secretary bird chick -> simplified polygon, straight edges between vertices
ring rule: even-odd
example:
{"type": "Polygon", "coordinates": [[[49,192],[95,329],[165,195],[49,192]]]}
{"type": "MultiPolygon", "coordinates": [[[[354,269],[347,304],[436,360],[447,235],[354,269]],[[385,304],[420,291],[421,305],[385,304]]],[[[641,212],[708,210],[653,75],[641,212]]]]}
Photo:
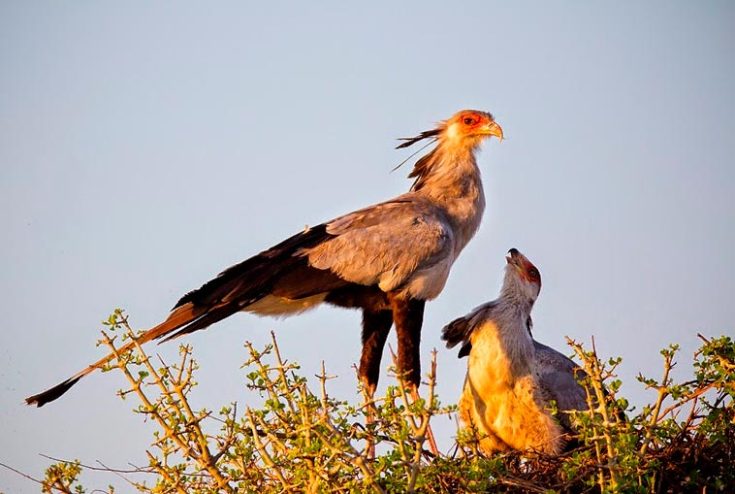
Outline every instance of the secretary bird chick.
{"type": "MultiPolygon", "coordinates": [[[[451,266],[478,229],[485,205],[481,176],[475,156],[481,141],[492,136],[502,140],[503,132],[490,113],[466,109],[413,138],[405,138],[398,148],[405,148],[425,139],[437,145],[417,161],[409,177],[415,179],[410,191],[393,199],[356,211],[302,231],[267,250],[227,269],[201,287],[186,294],[176,304],[167,319],[137,337],[138,344],[161,338],[165,341],[205,328],[239,311],[251,312],[259,315],[286,316],[297,314],[323,303],[362,310],[362,354],[359,367],[359,376],[369,394],[373,394],[377,385],[383,348],[391,326],[395,324],[398,343],[398,366],[414,389],[420,384],[420,338],[425,302],[438,296],[446,282],[451,266]]],[[[110,354],[91,364],[58,385],[26,399],[26,403],[41,406],[60,397],[82,378],[111,361],[115,355],[110,354]]],[[[121,353],[132,349],[135,343],[131,342],[120,348],[121,353]]]]}
{"type": "Polygon", "coordinates": [[[541,287],[540,271],[517,249],[510,249],[508,257],[505,275],[499,298],[478,307],[467,315],[453,321],[443,328],[442,337],[451,348],[462,342],[459,357],[469,355],[467,375],[459,405],[461,418],[467,426],[476,428],[480,436],[479,447],[487,453],[512,449],[557,454],[563,450],[565,432],[572,432],[567,411],[586,409],[585,392],[575,377],[582,372],[570,359],[553,349],[533,340],[531,333],[532,320],[530,314],[541,287]],[[554,400],[560,413],[560,425],[550,413],[550,400],[554,400]]]}

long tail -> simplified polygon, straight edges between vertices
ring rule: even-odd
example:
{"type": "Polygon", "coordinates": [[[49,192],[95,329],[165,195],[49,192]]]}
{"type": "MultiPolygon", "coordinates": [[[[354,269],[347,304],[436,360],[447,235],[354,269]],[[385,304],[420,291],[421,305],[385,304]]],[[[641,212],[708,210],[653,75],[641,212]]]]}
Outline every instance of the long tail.
{"type": "MultiPolygon", "coordinates": [[[[207,327],[241,310],[246,310],[254,303],[270,295],[292,300],[303,299],[345,285],[345,281],[328,271],[319,270],[308,266],[306,258],[297,254],[302,249],[311,247],[330,238],[324,224],[300,232],[277,245],[227,269],[198,289],[190,292],[180,299],[166,320],[120,348],[118,352],[127,352],[139,344],[162,338],[166,341],[207,327]]],[[[84,377],[113,360],[116,356],[111,353],[50,389],[26,399],[27,404],[41,406],[57,399],[84,377]]]]}
{"type": "MultiPolygon", "coordinates": [[[[196,307],[190,302],[175,309],[165,321],[142,334],[135,341],[131,341],[118,349],[118,353],[124,353],[132,349],[138,344],[143,344],[170,334],[179,328],[205,316],[206,308],[196,307]]],[[[88,366],[64,381],[53,387],[38,394],[29,397],[25,400],[28,405],[35,405],[39,407],[57,399],[65,393],[80,380],[87,375],[101,368],[115,358],[115,354],[111,353],[88,366]]]]}

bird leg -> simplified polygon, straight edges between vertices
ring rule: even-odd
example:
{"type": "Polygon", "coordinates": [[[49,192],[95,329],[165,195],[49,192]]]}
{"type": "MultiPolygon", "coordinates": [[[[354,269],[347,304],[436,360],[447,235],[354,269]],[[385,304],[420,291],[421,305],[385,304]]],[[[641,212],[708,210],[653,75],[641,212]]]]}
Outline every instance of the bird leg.
{"type": "Polygon", "coordinates": [[[372,398],[376,389],[379,378],[382,353],[391,327],[393,322],[391,311],[383,311],[375,312],[363,310],[362,346],[362,352],[359,369],[359,377],[369,397],[372,398]]]}
{"type": "MultiPolygon", "coordinates": [[[[395,323],[398,343],[398,369],[409,386],[413,399],[416,400],[420,398],[418,391],[421,379],[420,344],[421,331],[425,304],[425,300],[415,300],[396,297],[389,294],[389,298],[393,312],[393,318],[395,323]]],[[[431,453],[438,454],[438,449],[430,424],[426,429],[429,446],[431,453]]]]}
{"type": "MultiPolygon", "coordinates": [[[[366,425],[369,429],[375,419],[375,411],[373,400],[380,373],[380,364],[383,350],[388,334],[393,322],[391,311],[385,310],[376,312],[363,309],[362,354],[358,374],[363,385],[367,408],[366,413],[366,425]]],[[[372,459],[375,455],[375,442],[370,438],[367,442],[367,457],[372,459]]]]}
{"type": "Polygon", "coordinates": [[[398,370],[407,383],[413,388],[417,389],[420,384],[421,376],[420,347],[420,341],[425,301],[408,299],[388,294],[391,306],[393,318],[396,328],[398,352],[398,370]]]}

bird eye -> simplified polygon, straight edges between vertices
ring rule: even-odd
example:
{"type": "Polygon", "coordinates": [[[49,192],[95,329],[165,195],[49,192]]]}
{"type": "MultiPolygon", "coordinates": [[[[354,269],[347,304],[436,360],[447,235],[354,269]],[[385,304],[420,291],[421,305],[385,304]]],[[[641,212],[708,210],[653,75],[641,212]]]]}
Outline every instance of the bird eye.
{"type": "Polygon", "coordinates": [[[535,268],[530,268],[528,272],[530,277],[534,279],[538,279],[540,276],[540,275],[539,271],[535,268]]]}
{"type": "Polygon", "coordinates": [[[463,119],[463,123],[466,125],[472,125],[475,123],[475,119],[474,119],[471,117],[466,117],[463,119]]]}

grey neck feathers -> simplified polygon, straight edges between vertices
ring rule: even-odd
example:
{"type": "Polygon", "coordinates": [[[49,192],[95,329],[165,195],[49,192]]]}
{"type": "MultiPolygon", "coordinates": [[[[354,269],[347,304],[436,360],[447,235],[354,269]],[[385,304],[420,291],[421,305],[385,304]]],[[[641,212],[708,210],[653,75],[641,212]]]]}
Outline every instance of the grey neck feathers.
{"type": "Polygon", "coordinates": [[[531,311],[535,302],[535,298],[531,297],[521,284],[516,273],[512,272],[514,268],[509,267],[506,272],[504,281],[499,299],[500,305],[508,306],[509,310],[512,309],[516,311],[521,315],[525,314],[527,319],[530,315],[531,311]]]}
{"type": "Polygon", "coordinates": [[[535,355],[532,338],[528,330],[528,320],[535,300],[529,297],[521,288],[520,283],[513,273],[508,272],[499,298],[493,309],[492,319],[496,322],[504,349],[510,359],[514,375],[519,377],[532,372],[535,355]]]}
{"type": "Polygon", "coordinates": [[[432,194],[436,188],[449,189],[444,191],[444,195],[462,195],[470,182],[481,185],[480,173],[476,163],[474,152],[475,148],[447,149],[449,147],[440,142],[433,150],[419,159],[414,166],[408,178],[417,178],[411,188],[412,192],[422,192],[432,194]]]}
{"type": "Polygon", "coordinates": [[[418,160],[409,176],[416,179],[412,187],[411,192],[428,198],[446,211],[448,218],[454,225],[457,242],[455,252],[457,256],[474,235],[479,227],[485,205],[485,200],[480,171],[476,163],[474,152],[475,147],[451,147],[441,142],[436,148],[418,160]]]}

